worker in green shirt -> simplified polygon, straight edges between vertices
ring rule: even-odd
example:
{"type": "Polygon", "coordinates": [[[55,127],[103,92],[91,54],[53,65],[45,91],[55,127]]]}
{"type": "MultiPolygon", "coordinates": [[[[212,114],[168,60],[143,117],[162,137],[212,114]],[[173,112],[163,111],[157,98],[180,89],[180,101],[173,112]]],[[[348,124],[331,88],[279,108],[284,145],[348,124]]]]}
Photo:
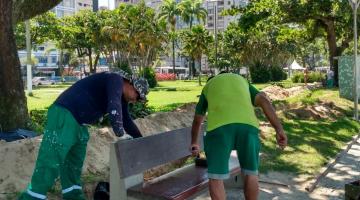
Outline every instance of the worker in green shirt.
{"type": "Polygon", "coordinates": [[[224,73],[216,76],[207,82],[203,89],[196,108],[192,129],[192,142],[190,148],[193,155],[198,155],[200,150],[198,142],[198,137],[201,125],[207,112],[207,130],[204,139],[204,148],[208,164],[209,189],[212,200],[225,200],[226,198],[223,180],[230,178],[228,165],[230,156],[232,150],[237,150],[238,157],[244,179],[244,195],[247,200],[253,200],[257,199],[259,191],[258,180],[259,156],[260,145],[259,134],[259,124],[254,111],[254,106],[258,106],[262,108],[267,118],[275,129],[277,144],[283,149],[287,144],[287,137],[270,101],[264,93],[259,91],[253,86],[246,81],[242,76],[230,73],[224,73]]]}

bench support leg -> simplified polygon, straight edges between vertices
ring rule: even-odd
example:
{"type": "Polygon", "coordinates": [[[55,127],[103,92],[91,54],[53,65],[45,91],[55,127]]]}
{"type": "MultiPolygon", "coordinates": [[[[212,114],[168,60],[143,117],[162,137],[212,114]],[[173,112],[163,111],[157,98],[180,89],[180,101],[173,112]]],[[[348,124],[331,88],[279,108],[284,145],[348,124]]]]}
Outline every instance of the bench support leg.
{"type": "Polygon", "coordinates": [[[143,174],[139,174],[128,177],[124,179],[121,178],[120,170],[121,166],[119,166],[118,158],[117,158],[114,145],[112,144],[110,147],[110,200],[127,200],[129,199],[127,195],[127,189],[138,184],[143,182],[143,174]]]}

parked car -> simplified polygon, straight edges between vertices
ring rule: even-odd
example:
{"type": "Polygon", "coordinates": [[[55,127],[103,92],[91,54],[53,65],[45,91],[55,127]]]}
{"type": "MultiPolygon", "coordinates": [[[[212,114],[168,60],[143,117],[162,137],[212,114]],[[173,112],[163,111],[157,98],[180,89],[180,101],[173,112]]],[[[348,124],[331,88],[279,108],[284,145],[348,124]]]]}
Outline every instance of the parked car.
{"type": "Polygon", "coordinates": [[[57,84],[58,83],[65,82],[65,80],[61,77],[58,76],[50,78],[51,81],[55,81],[53,82],[57,84]]]}
{"type": "Polygon", "coordinates": [[[34,77],[32,80],[32,84],[33,86],[46,85],[51,85],[55,84],[55,81],[54,80],[50,80],[50,78],[46,77],[34,77]]]}

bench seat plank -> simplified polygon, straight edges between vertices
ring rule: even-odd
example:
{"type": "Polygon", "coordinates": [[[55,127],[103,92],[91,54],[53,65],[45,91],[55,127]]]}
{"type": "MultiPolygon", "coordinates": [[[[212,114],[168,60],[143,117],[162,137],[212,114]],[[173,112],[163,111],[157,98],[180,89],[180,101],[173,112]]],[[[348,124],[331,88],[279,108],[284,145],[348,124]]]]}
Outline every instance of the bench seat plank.
{"type": "MultiPolygon", "coordinates": [[[[156,182],[152,182],[143,184],[139,184],[135,186],[128,189],[128,195],[139,199],[157,199],[178,200],[182,200],[188,198],[192,196],[199,191],[203,190],[208,187],[208,183],[207,168],[199,167],[193,165],[185,168],[184,169],[172,174],[165,178],[156,182]]],[[[229,161],[229,167],[231,175],[236,175],[240,173],[239,163],[237,157],[232,154],[229,161]]]]}

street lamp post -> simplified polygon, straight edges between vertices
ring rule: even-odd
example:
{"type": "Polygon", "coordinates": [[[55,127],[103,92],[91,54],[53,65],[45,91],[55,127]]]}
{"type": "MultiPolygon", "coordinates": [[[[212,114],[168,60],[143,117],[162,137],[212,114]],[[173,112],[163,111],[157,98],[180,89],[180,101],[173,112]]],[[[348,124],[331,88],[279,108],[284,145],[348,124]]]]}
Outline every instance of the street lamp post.
{"type": "Polygon", "coordinates": [[[30,28],[31,30],[30,24],[30,20],[26,20],[25,22],[26,36],[26,42],[27,56],[27,60],[26,64],[27,68],[27,90],[28,94],[31,94],[32,92],[32,77],[31,54],[31,41],[30,28]]]}
{"type": "Polygon", "coordinates": [[[215,67],[217,70],[218,64],[218,47],[217,32],[217,1],[215,2],[214,11],[214,27],[215,31],[214,29],[215,39],[215,67]]]}
{"type": "Polygon", "coordinates": [[[358,75],[357,56],[357,43],[358,43],[357,39],[358,35],[357,30],[357,12],[360,2],[360,1],[356,0],[349,0],[349,2],[351,6],[353,11],[354,31],[354,70],[353,68],[354,77],[354,113],[355,111],[354,116],[355,120],[356,120],[360,119],[358,117],[358,75]]]}

